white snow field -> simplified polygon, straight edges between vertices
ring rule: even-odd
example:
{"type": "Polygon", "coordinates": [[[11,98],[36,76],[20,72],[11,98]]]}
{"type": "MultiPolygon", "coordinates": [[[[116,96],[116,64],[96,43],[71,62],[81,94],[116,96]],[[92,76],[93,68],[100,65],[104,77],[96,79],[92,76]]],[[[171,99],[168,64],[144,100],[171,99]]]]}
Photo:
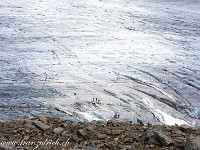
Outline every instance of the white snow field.
{"type": "MultiPolygon", "coordinates": [[[[17,111],[23,115],[23,108],[20,107],[23,102],[24,108],[29,105],[31,100],[37,100],[43,103],[47,103],[69,115],[74,116],[81,121],[104,120],[113,119],[115,112],[120,115],[119,119],[129,118],[134,122],[140,119],[147,123],[176,125],[187,124],[193,126],[200,125],[200,32],[200,0],[36,0],[32,1],[22,0],[0,0],[0,105],[0,110],[4,117],[8,118],[12,116],[9,112],[13,104],[18,107],[17,111]],[[92,104],[92,98],[99,99],[101,104],[92,104]]],[[[34,115],[34,107],[25,114],[34,115]]],[[[18,113],[15,112],[16,117],[18,113]]]]}

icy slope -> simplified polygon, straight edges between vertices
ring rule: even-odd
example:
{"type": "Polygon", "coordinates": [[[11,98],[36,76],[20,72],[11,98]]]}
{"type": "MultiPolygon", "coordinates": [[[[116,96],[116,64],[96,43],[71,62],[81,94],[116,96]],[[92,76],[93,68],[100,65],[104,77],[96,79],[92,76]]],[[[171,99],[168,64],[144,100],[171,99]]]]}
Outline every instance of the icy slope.
{"type": "MultiPolygon", "coordinates": [[[[120,119],[128,118],[135,122],[137,118],[141,119],[146,122],[173,124],[186,124],[195,125],[199,124],[198,113],[200,110],[200,78],[199,65],[200,51],[199,53],[200,28],[199,23],[200,19],[199,2],[177,1],[159,1],[113,0],[37,0],[29,2],[22,0],[17,1],[13,0],[1,0],[0,5],[0,66],[1,99],[3,103],[13,92],[8,89],[17,88],[34,88],[33,93],[27,93],[27,98],[46,102],[70,115],[76,116],[81,120],[90,120],[101,119],[105,120],[112,119],[115,111],[120,114],[120,119]],[[99,98],[101,104],[93,105],[91,102],[93,98],[99,98]],[[36,94],[42,91],[48,91],[41,94],[36,94]]],[[[20,99],[20,95],[16,97],[20,99]]]]}

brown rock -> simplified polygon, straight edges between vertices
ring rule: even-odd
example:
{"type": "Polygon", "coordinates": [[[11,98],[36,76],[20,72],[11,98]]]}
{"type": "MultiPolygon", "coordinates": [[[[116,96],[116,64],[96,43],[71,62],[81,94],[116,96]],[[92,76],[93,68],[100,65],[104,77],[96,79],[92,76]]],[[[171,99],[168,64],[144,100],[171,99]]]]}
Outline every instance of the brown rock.
{"type": "Polygon", "coordinates": [[[129,137],[125,137],[123,141],[126,143],[130,143],[134,140],[133,139],[129,137]]]}
{"type": "Polygon", "coordinates": [[[140,119],[139,119],[137,119],[137,122],[140,127],[145,125],[144,124],[140,119]]]}
{"type": "Polygon", "coordinates": [[[78,133],[79,136],[80,134],[83,138],[87,138],[87,132],[85,130],[81,129],[79,129],[77,133],[78,133]]]}
{"type": "Polygon", "coordinates": [[[114,135],[119,135],[124,131],[122,130],[111,130],[111,134],[114,135]]]}

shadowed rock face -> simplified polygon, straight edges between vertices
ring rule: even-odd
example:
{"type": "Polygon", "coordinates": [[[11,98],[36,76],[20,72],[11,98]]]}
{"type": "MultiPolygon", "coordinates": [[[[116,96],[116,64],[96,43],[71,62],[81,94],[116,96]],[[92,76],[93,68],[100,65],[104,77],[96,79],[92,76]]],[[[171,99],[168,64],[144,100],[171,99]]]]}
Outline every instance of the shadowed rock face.
{"type": "Polygon", "coordinates": [[[186,150],[194,149],[197,150],[200,150],[200,136],[197,136],[197,137],[193,135],[189,135],[191,136],[187,137],[186,142],[186,148],[185,146],[186,150]]]}
{"type": "Polygon", "coordinates": [[[82,122],[76,122],[61,120],[57,118],[53,118],[48,116],[39,116],[38,118],[15,120],[4,122],[0,122],[0,148],[4,149],[2,148],[31,149],[35,148],[42,149],[93,149],[91,150],[100,149],[134,149],[138,150],[145,149],[151,150],[156,149],[163,149],[163,147],[170,149],[179,149],[181,150],[185,148],[188,150],[194,149],[197,150],[200,148],[199,145],[200,128],[186,128],[178,126],[154,125],[146,125],[140,126],[140,124],[132,124],[130,120],[126,120],[120,121],[110,120],[107,122],[102,121],[82,122]],[[13,141],[13,142],[6,145],[5,141],[13,141]],[[37,120],[43,117],[44,122],[37,120]],[[32,144],[30,143],[28,144],[31,140],[32,144]]]}
{"type": "Polygon", "coordinates": [[[199,121],[200,105],[199,101],[200,79],[199,60],[200,56],[199,52],[200,30],[199,21],[200,19],[199,14],[200,6],[198,1],[167,1],[163,0],[139,2],[135,0],[120,0],[116,1],[112,0],[105,1],[93,0],[76,1],[72,0],[50,0],[46,1],[36,0],[32,2],[28,2],[25,0],[16,1],[10,0],[0,0],[0,113],[3,114],[0,120],[38,116],[40,114],[47,114],[53,116],[60,116],[64,117],[64,114],[57,112],[54,108],[65,112],[67,118],[73,120],[78,119],[79,121],[104,120],[112,119],[116,112],[120,115],[119,119],[130,118],[133,122],[137,122],[137,119],[156,124],[166,124],[170,125],[179,124],[199,125],[199,121]],[[91,104],[92,98],[101,100],[100,103],[91,104]],[[40,102],[46,104],[41,106],[40,102]]]}

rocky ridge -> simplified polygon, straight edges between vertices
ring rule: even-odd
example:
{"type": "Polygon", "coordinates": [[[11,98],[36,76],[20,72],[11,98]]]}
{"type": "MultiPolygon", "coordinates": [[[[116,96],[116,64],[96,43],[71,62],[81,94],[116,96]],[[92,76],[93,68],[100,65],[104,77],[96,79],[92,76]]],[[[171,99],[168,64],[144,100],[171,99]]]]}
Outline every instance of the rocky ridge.
{"type": "Polygon", "coordinates": [[[53,118],[48,116],[41,116],[37,118],[15,120],[4,122],[0,122],[0,149],[20,149],[24,150],[29,149],[74,149],[74,150],[81,149],[87,150],[106,149],[118,149],[127,150],[136,149],[140,150],[144,149],[157,149],[155,150],[164,149],[174,149],[179,150],[183,149],[192,150],[200,150],[200,128],[192,128],[188,126],[177,126],[155,125],[150,124],[145,125],[138,119],[138,124],[134,124],[129,120],[120,121],[114,120],[110,120],[106,122],[102,121],[82,122],[75,122],[63,120],[57,118],[53,118]]]}

